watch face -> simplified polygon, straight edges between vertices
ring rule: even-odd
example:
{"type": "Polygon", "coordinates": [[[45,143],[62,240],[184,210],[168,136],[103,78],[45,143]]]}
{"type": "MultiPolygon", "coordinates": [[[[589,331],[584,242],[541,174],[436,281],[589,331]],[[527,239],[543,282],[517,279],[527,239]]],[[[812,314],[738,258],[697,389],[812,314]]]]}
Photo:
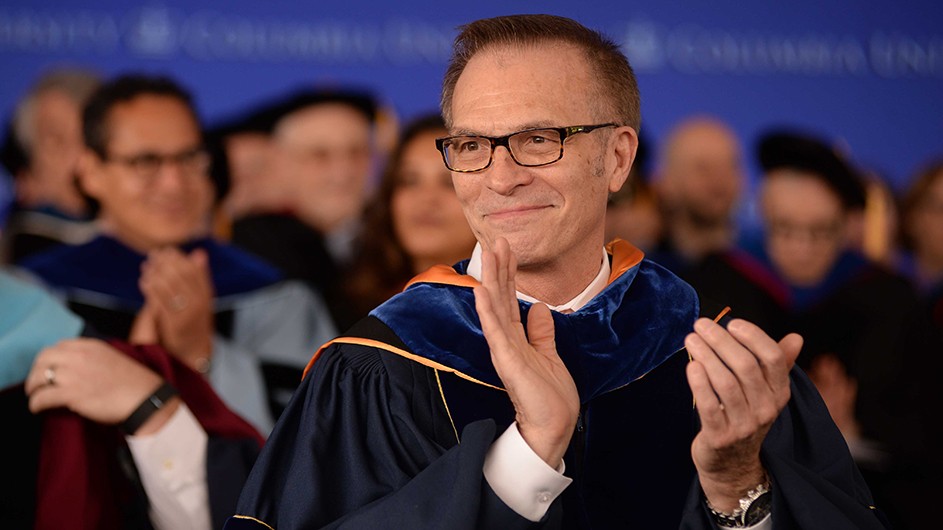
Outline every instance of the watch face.
{"type": "Polygon", "coordinates": [[[747,526],[751,526],[760,522],[771,512],[772,504],[772,493],[768,491],[763,493],[753,500],[744,514],[743,519],[747,526]]]}

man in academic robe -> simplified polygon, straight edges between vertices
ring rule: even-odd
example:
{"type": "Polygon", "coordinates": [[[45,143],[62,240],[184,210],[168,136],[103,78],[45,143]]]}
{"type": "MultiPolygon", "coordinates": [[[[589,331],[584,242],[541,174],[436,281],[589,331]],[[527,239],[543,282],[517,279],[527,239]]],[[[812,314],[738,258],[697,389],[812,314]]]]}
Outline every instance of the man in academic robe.
{"type": "Polygon", "coordinates": [[[873,262],[849,247],[849,233],[856,212],[865,206],[865,189],[852,164],[821,140],[807,133],[781,130],[764,134],[758,145],[757,156],[764,171],[760,203],[766,231],[761,245],[744,250],[735,249],[710,256],[690,279],[704,298],[724,301],[769,331],[773,338],[797,330],[806,340],[797,362],[811,376],[870,485],[878,503],[897,526],[909,528],[934,523],[933,514],[920,509],[925,488],[915,483],[938,484],[939,470],[929,464],[940,443],[929,429],[937,422],[930,420],[938,413],[941,393],[920,374],[935,374],[935,352],[942,351],[912,287],[905,278],[873,262]]]}
{"type": "Polygon", "coordinates": [[[451,135],[437,141],[479,245],[467,263],[432,269],[314,357],[303,384],[260,457],[227,528],[717,528],[882,528],[866,487],[808,379],[790,369],[802,340],[791,334],[778,343],[749,322],[733,319],[725,327],[699,316],[694,290],[623,241],[603,246],[607,194],[623,185],[636,153],[639,110],[637,84],[626,59],[613,42],[571,20],[544,14],[483,19],[462,28],[444,83],[442,110],[451,135]]]}
{"type": "Polygon", "coordinates": [[[254,194],[265,202],[235,220],[232,229],[232,243],[274,264],[290,278],[300,280],[324,298],[335,322],[344,329],[359,318],[342,289],[346,271],[352,261],[356,239],[360,237],[364,204],[372,193],[374,165],[379,153],[375,137],[378,113],[377,103],[366,93],[332,89],[300,90],[269,110],[271,125],[270,141],[271,159],[265,181],[271,191],[254,194]]]}
{"type": "Polygon", "coordinates": [[[185,364],[204,374],[225,403],[266,435],[299,382],[304,365],[318,345],[334,336],[334,327],[321,299],[298,281],[286,281],[277,269],[237,248],[218,242],[207,235],[214,188],[209,175],[209,157],[203,145],[200,126],[189,95],[170,79],[131,75],[109,81],[91,96],[83,115],[85,150],[80,160],[79,176],[82,189],[99,204],[98,216],[103,235],[76,247],[63,247],[32,257],[22,265],[64,298],[69,307],[100,333],[142,344],[159,344],[185,364]]]}

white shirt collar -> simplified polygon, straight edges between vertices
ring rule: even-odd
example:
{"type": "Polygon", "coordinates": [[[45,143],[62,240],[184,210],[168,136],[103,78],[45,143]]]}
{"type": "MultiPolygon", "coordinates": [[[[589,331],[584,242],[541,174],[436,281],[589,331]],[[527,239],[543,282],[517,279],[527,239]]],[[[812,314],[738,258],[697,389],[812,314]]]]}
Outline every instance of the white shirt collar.
{"type": "MultiPolygon", "coordinates": [[[[568,302],[557,306],[547,306],[552,310],[560,312],[575,312],[587,304],[597,295],[607,287],[611,270],[608,255],[603,247],[600,271],[594,279],[582,292],[568,302]]],[[[481,282],[481,258],[482,250],[480,244],[476,244],[467,267],[467,274],[481,282]]],[[[516,291],[518,299],[531,303],[541,302],[523,293],[516,291]]]]}

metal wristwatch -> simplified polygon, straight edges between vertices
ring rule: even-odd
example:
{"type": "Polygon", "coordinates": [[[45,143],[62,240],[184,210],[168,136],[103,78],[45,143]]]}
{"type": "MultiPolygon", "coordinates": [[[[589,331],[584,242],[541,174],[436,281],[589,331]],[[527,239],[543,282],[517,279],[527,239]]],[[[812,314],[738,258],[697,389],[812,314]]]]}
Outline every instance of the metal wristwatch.
{"type": "Polygon", "coordinates": [[[714,521],[718,526],[729,528],[746,528],[756,525],[772,512],[772,496],[770,482],[766,481],[750,491],[738,501],[739,505],[732,513],[727,513],[717,510],[707,501],[706,503],[714,521]]]}

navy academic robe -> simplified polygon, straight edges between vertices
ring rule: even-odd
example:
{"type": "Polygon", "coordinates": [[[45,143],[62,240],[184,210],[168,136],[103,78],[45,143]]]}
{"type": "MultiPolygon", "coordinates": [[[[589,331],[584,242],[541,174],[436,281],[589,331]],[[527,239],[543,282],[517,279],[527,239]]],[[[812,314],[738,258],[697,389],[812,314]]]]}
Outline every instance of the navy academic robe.
{"type": "MultiPolygon", "coordinates": [[[[227,524],[226,529],[375,528],[664,528],[713,529],[702,499],[689,449],[699,426],[684,371],[688,358],[681,345],[699,311],[694,290],[623,241],[610,246],[613,273],[608,287],[579,312],[554,315],[558,351],[577,383],[582,403],[577,429],[565,458],[567,475],[575,479],[540,523],[531,523],[510,510],[492,491],[481,474],[485,455],[493,440],[513,421],[514,410],[494,370],[474,306],[473,279],[463,274],[465,267],[432,269],[316,355],[300,388],[272,434],[242,493],[238,513],[227,524]]],[[[870,505],[870,494],[812,385],[799,371],[793,373],[792,400],[773,426],[761,455],[773,481],[775,528],[869,529],[883,527],[870,505]]],[[[522,319],[530,305],[521,301],[522,319]]]]}

